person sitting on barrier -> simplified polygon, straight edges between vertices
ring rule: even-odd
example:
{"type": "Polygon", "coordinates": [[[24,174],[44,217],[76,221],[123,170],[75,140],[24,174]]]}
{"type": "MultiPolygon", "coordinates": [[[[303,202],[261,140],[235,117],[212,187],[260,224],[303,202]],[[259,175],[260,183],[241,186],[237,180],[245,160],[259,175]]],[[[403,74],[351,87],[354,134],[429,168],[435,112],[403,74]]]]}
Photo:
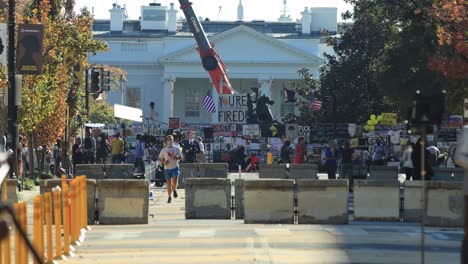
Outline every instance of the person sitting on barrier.
{"type": "Polygon", "coordinates": [[[260,163],[260,159],[253,153],[252,153],[249,159],[249,164],[245,170],[242,172],[257,172],[258,170],[258,164],[260,163]]]}
{"type": "Polygon", "coordinates": [[[168,199],[167,203],[171,203],[172,199],[172,193],[175,198],[179,197],[176,190],[178,185],[179,169],[179,162],[181,159],[181,153],[180,148],[173,145],[173,136],[168,135],[170,136],[166,136],[166,146],[161,151],[159,157],[160,162],[164,163],[164,172],[167,185],[168,199]]]}

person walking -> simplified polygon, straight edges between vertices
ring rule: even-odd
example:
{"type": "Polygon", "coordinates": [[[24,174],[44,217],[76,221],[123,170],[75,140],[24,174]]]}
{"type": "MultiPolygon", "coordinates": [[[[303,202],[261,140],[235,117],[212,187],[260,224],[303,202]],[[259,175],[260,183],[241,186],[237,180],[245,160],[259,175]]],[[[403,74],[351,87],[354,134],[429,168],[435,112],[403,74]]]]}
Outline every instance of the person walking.
{"type": "Polygon", "coordinates": [[[201,137],[197,137],[197,140],[199,148],[199,152],[197,154],[197,159],[198,163],[204,163],[205,161],[205,147],[201,137]]]}
{"type": "Polygon", "coordinates": [[[173,136],[168,135],[170,136],[166,136],[166,147],[161,150],[159,157],[159,161],[164,164],[164,173],[167,185],[168,199],[167,203],[171,203],[172,199],[172,194],[176,199],[178,196],[177,191],[179,172],[180,174],[179,167],[179,162],[181,159],[181,153],[180,148],[173,145],[173,136]]]}
{"type": "Polygon", "coordinates": [[[135,169],[137,172],[144,173],[145,171],[145,166],[143,158],[144,158],[144,146],[142,136],[141,134],[138,134],[136,138],[137,138],[136,148],[135,157],[135,169]]]}
{"type": "Polygon", "coordinates": [[[84,140],[84,163],[87,164],[94,164],[95,162],[96,145],[96,141],[94,137],[91,136],[91,134],[90,130],[87,130],[86,132],[86,136],[84,140]]]}
{"type": "Polygon", "coordinates": [[[111,152],[112,156],[112,163],[115,164],[119,164],[122,162],[124,153],[124,142],[121,137],[121,135],[120,133],[116,133],[115,138],[112,142],[111,144],[112,148],[111,152]]]}
{"type": "Polygon", "coordinates": [[[354,152],[355,154],[354,149],[350,147],[350,145],[349,141],[345,141],[343,148],[340,150],[341,158],[341,163],[340,178],[343,179],[348,179],[349,181],[349,186],[350,190],[352,190],[353,184],[353,161],[355,157],[354,152]]]}
{"type": "Polygon", "coordinates": [[[410,180],[413,176],[413,180],[414,180],[413,173],[414,168],[413,167],[413,163],[411,158],[414,147],[414,143],[410,142],[409,141],[401,159],[403,163],[403,166],[405,170],[406,177],[406,181],[410,181],[410,180]]]}
{"type": "Polygon", "coordinates": [[[385,165],[385,161],[387,153],[387,151],[384,143],[382,143],[381,139],[377,139],[376,142],[376,143],[373,148],[372,155],[372,165],[383,166],[385,165]]]}
{"type": "Polygon", "coordinates": [[[330,141],[329,140],[328,146],[329,144],[328,148],[326,148],[324,157],[326,170],[328,175],[328,179],[336,179],[337,163],[337,161],[339,157],[339,152],[337,148],[336,149],[336,144],[334,140],[330,141]]]}
{"type": "Polygon", "coordinates": [[[302,164],[305,162],[306,158],[306,149],[305,138],[302,136],[301,135],[298,139],[298,144],[296,144],[295,149],[294,165],[295,164],[302,164]]]}
{"type": "Polygon", "coordinates": [[[287,163],[287,164],[291,163],[291,154],[292,150],[290,146],[290,141],[285,141],[285,142],[281,148],[280,151],[280,157],[281,163],[287,163]]]}
{"type": "Polygon", "coordinates": [[[73,168],[73,172],[77,171],[76,170],[76,165],[78,164],[82,164],[83,160],[83,155],[82,148],[81,143],[82,145],[81,139],[79,136],[77,139],[76,137],[75,143],[72,147],[72,156],[73,168]]]}
{"type": "Polygon", "coordinates": [[[183,143],[183,148],[184,162],[189,163],[196,163],[197,153],[199,153],[200,149],[198,142],[193,139],[193,133],[191,130],[188,134],[188,139],[186,139],[183,143]]]}
{"type": "Polygon", "coordinates": [[[97,143],[97,149],[96,153],[97,163],[101,164],[105,164],[109,155],[110,152],[109,145],[108,137],[106,133],[102,133],[98,138],[97,143]]]}

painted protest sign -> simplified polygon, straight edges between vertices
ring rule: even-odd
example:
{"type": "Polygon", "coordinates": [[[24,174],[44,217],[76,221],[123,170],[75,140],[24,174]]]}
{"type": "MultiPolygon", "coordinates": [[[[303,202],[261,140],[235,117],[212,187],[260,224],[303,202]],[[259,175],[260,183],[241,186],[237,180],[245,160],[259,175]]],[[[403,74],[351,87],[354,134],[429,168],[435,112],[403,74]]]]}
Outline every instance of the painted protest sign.
{"type": "Polygon", "coordinates": [[[230,95],[220,95],[218,102],[218,123],[227,123],[246,124],[247,98],[247,94],[232,94],[230,95]]]}

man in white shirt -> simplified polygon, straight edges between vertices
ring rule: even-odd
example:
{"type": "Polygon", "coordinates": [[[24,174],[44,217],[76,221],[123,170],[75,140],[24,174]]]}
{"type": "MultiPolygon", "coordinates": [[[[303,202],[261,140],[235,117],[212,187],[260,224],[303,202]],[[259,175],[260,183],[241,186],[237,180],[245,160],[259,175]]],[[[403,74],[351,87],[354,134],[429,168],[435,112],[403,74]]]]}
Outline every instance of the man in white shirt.
{"type": "Polygon", "coordinates": [[[173,136],[168,135],[170,136],[166,136],[166,147],[162,149],[159,155],[159,161],[164,164],[164,172],[167,185],[168,197],[168,203],[171,203],[172,199],[172,194],[176,199],[178,196],[177,191],[179,172],[180,174],[179,167],[179,162],[181,159],[181,152],[179,147],[173,145],[173,136]]]}

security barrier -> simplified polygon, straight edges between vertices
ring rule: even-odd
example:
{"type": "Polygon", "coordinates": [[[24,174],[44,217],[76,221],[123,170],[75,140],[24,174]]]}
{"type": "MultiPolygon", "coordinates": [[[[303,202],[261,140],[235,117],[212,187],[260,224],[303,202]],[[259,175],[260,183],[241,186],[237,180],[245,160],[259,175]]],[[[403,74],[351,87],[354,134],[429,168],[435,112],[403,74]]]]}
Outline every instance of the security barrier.
{"type": "Polygon", "coordinates": [[[199,166],[199,177],[202,178],[228,178],[228,164],[226,163],[200,163],[199,166]]]}
{"type": "Polygon", "coordinates": [[[371,166],[370,169],[370,180],[380,180],[397,181],[398,179],[398,167],[384,166],[371,166]]]}
{"type": "Polygon", "coordinates": [[[314,164],[290,164],[289,174],[289,178],[292,179],[318,179],[318,165],[314,164]]]}
{"type": "Polygon", "coordinates": [[[134,170],[134,164],[105,164],[107,165],[101,164],[77,164],[76,166],[75,175],[87,175],[87,179],[97,179],[95,180],[104,179],[132,179],[134,176],[133,172],[134,170]]]}
{"type": "Polygon", "coordinates": [[[286,177],[286,164],[260,164],[259,167],[259,178],[268,178],[285,179],[286,177]]]}
{"type": "Polygon", "coordinates": [[[266,179],[257,180],[244,181],[244,219],[246,224],[294,224],[294,180],[266,179]]]}
{"type": "Polygon", "coordinates": [[[433,171],[433,175],[431,179],[431,180],[436,181],[451,181],[452,179],[452,175],[453,169],[451,168],[434,168],[433,171]]]}
{"type": "Polygon", "coordinates": [[[297,180],[298,194],[298,224],[348,224],[348,180],[297,180]]]}
{"type": "Polygon", "coordinates": [[[11,204],[10,205],[18,202],[17,189],[18,184],[18,180],[16,179],[7,179],[6,182],[6,189],[8,200],[7,199],[7,204],[11,204]]]}
{"type": "Polygon", "coordinates": [[[98,188],[98,214],[99,224],[148,224],[148,218],[149,202],[148,198],[149,194],[149,188],[148,181],[144,180],[99,180],[97,184],[98,188]]]}
{"type": "Polygon", "coordinates": [[[185,183],[187,179],[196,178],[198,178],[199,174],[199,164],[197,163],[181,163],[179,169],[180,169],[180,173],[178,181],[178,189],[184,189],[185,187],[185,183]]]}
{"type": "Polygon", "coordinates": [[[185,207],[186,205],[185,214],[186,219],[231,219],[231,183],[229,179],[203,178],[197,178],[195,179],[187,179],[185,187],[185,207]]]}
{"type": "MultiPolygon", "coordinates": [[[[84,241],[85,235],[87,229],[86,176],[78,176],[71,182],[70,187],[66,184],[62,184],[62,188],[57,187],[51,192],[47,192],[42,195],[35,196],[33,200],[32,246],[38,254],[41,262],[48,263],[53,263],[54,259],[63,259],[71,255],[74,248],[69,244],[79,245],[84,241]],[[52,216],[52,208],[59,213],[55,214],[55,225],[53,229],[52,216]],[[63,215],[63,226],[60,220],[63,215]],[[71,195],[68,194],[71,187],[71,195]],[[52,196],[54,199],[52,203],[52,196]]],[[[11,263],[24,264],[29,263],[29,252],[27,241],[23,240],[19,230],[12,226],[11,231],[1,243],[0,252],[0,263],[11,263]],[[13,239],[15,245],[11,245],[13,239]]],[[[27,233],[27,221],[28,217],[26,203],[24,202],[18,202],[13,205],[15,216],[23,231],[27,233]]],[[[4,184],[2,191],[2,200],[7,202],[6,186],[4,184]]],[[[34,264],[38,262],[34,258],[34,264]]]]}
{"type": "Polygon", "coordinates": [[[356,180],[354,183],[354,219],[357,220],[384,221],[397,221],[401,218],[399,216],[400,210],[399,208],[400,204],[400,186],[399,181],[395,180],[390,181],[380,180],[356,180]]]}

